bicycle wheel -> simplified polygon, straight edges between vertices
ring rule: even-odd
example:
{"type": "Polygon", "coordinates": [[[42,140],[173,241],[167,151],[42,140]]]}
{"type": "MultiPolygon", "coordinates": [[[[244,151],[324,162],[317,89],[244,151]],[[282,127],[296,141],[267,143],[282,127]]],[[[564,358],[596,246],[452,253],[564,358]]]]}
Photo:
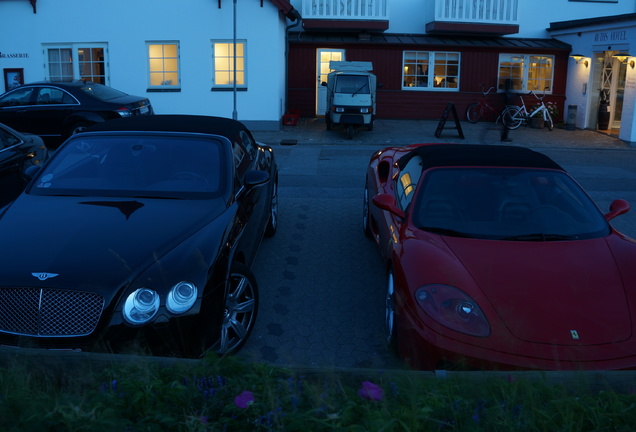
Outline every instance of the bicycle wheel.
{"type": "Polygon", "coordinates": [[[553,121],[551,116],[547,111],[546,113],[545,126],[546,124],[550,132],[551,131],[552,131],[554,126],[553,121]]]}
{"type": "Polygon", "coordinates": [[[519,115],[522,108],[518,107],[512,106],[505,109],[502,114],[502,121],[505,126],[509,129],[516,129],[522,124],[522,119],[519,115]]]}
{"type": "Polygon", "coordinates": [[[481,118],[483,114],[483,110],[482,106],[478,103],[474,103],[470,105],[469,106],[466,111],[466,118],[470,123],[474,123],[478,122],[481,118]]]}

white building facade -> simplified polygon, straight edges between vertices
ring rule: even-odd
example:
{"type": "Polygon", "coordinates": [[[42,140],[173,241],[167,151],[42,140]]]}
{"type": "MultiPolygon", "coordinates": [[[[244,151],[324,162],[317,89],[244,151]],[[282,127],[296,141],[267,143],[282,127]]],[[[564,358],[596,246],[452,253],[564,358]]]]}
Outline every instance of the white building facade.
{"type": "Polygon", "coordinates": [[[576,108],[576,126],[580,128],[594,129],[599,127],[599,122],[603,123],[601,130],[617,131],[620,139],[636,144],[636,13],[622,15],[552,23],[550,33],[555,37],[572,45],[572,61],[568,72],[567,103],[576,108]]]}
{"type": "Polygon", "coordinates": [[[195,114],[235,117],[262,129],[278,128],[283,112],[285,89],[285,31],[290,22],[283,13],[289,10],[288,2],[251,0],[189,0],[182,2],[159,0],[113,0],[106,3],[95,0],[66,0],[58,1],[0,0],[0,68],[4,72],[0,78],[0,94],[17,81],[27,82],[85,79],[102,83],[130,94],[149,97],[157,114],[195,114]],[[237,64],[235,81],[233,62],[237,64]],[[236,41],[236,59],[233,55],[236,41]]]}

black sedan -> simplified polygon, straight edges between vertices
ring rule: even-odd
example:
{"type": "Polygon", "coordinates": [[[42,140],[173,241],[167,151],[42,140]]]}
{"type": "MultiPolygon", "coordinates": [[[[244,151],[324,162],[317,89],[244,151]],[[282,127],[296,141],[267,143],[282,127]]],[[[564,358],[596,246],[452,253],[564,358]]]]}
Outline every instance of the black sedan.
{"type": "Polygon", "coordinates": [[[71,82],[44,82],[28,84],[15,88],[0,96],[0,121],[19,131],[32,133],[43,137],[48,145],[58,145],[65,138],[94,124],[117,118],[153,114],[153,109],[148,98],[130,95],[102,84],[84,81],[75,81],[71,82]]]}
{"type": "Polygon", "coordinates": [[[17,199],[0,213],[0,237],[6,246],[0,253],[0,345],[123,352],[140,349],[163,355],[198,356],[210,350],[232,354],[246,342],[255,322],[259,303],[257,283],[250,268],[263,236],[273,235],[277,227],[277,168],[272,148],[257,143],[242,123],[228,119],[202,116],[166,116],[161,115],[115,120],[97,125],[65,141],[17,199]]]}
{"type": "Polygon", "coordinates": [[[22,190],[26,184],[25,172],[32,166],[38,166],[48,159],[48,151],[41,138],[31,134],[26,134],[20,133],[5,125],[0,124],[0,207],[13,200],[22,190]]]}

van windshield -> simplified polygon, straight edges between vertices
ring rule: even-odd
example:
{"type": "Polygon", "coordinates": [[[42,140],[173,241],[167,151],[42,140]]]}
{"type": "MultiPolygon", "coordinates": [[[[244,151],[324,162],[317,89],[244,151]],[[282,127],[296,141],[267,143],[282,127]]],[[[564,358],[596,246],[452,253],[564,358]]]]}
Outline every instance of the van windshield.
{"type": "Polygon", "coordinates": [[[337,93],[360,94],[370,94],[369,78],[365,75],[339,75],[336,82],[335,91],[337,93]]]}

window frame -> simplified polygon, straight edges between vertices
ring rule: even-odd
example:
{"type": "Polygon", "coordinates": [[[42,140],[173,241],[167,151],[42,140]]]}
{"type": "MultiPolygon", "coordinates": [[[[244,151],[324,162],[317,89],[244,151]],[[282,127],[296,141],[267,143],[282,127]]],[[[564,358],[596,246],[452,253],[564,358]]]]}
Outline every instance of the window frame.
{"type": "MultiPolygon", "coordinates": [[[[211,39],[212,83],[212,90],[217,91],[230,90],[234,89],[234,83],[232,82],[233,74],[232,64],[233,56],[229,55],[224,56],[217,53],[217,44],[222,44],[227,45],[230,49],[233,48],[234,42],[232,39],[211,39]],[[218,84],[219,78],[218,74],[223,73],[230,73],[228,84],[218,84]],[[217,59],[228,59],[229,64],[227,69],[217,69],[217,59]]],[[[237,81],[236,88],[240,90],[247,90],[248,85],[247,62],[247,39],[236,39],[237,52],[242,52],[242,56],[237,54],[236,59],[238,64],[243,66],[236,69],[237,77],[237,81]],[[243,83],[239,77],[240,73],[243,77],[243,83]],[[238,48],[240,44],[241,49],[238,48]]],[[[232,52],[228,49],[230,53],[232,52]]]]}
{"type": "Polygon", "coordinates": [[[458,51],[433,51],[405,50],[402,53],[401,89],[407,91],[442,91],[459,92],[461,77],[461,67],[462,53],[458,51]],[[455,87],[437,86],[437,78],[441,78],[440,83],[449,81],[452,78],[456,80],[455,87]],[[413,77],[414,82],[418,82],[421,76],[422,85],[406,85],[405,80],[409,77],[413,77]],[[448,60],[453,60],[448,56],[456,56],[456,65],[452,65],[448,60]],[[407,73],[408,69],[411,65],[416,67],[415,73],[407,73]],[[456,74],[450,74],[448,69],[456,67],[456,74]],[[437,74],[439,66],[444,68],[444,73],[437,74]],[[416,70],[422,67],[426,67],[426,71],[420,73],[416,70]],[[414,55],[414,59],[407,59],[407,55],[414,55]],[[445,60],[443,64],[438,61],[445,60]],[[407,60],[413,60],[408,63],[407,60]]]}
{"type": "Polygon", "coordinates": [[[147,91],[181,91],[181,77],[180,54],[180,42],[172,40],[150,40],[146,42],[146,50],[148,62],[147,65],[148,77],[148,86],[147,91]],[[151,56],[151,46],[161,46],[161,56],[151,56]],[[166,46],[174,46],[176,50],[176,56],[166,56],[166,46]],[[177,83],[167,84],[166,74],[176,74],[176,78],[177,83]],[[162,74],[161,84],[152,84],[154,74],[162,74]],[[166,62],[176,62],[176,70],[166,69],[166,62]],[[160,60],[162,69],[153,70],[153,63],[160,60]]]}
{"type": "Polygon", "coordinates": [[[42,44],[42,49],[46,80],[54,82],[66,82],[85,79],[108,86],[110,83],[108,43],[69,43],[65,44],[42,44]],[[94,61],[92,58],[88,60],[84,58],[80,59],[80,50],[87,49],[91,50],[91,55],[93,49],[101,49],[103,53],[103,61],[94,61]],[[52,62],[49,55],[51,50],[71,50],[71,56],[70,61],[57,61],[52,62]],[[103,74],[97,74],[83,75],[83,66],[89,64],[91,72],[95,72],[94,65],[102,65],[103,74]],[[52,75],[52,65],[60,64],[60,73],[52,75]],[[65,64],[70,68],[70,74],[66,74],[62,73],[65,64]],[[62,78],[52,78],[52,76],[62,78]],[[94,79],[99,76],[99,79],[94,79]]]}
{"type": "Polygon", "coordinates": [[[498,90],[503,91],[508,90],[512,92],[525,93],[532,91],[536,93],[544,94],[544,88],[549,87],[549,89],[545,90],[545,94],[553,94],[555,67],[555,55],[549,54],[527,53],[528,54],[512,53],[499,53],[497,82],[498,90]],[[512,71],[514,67],[522,70],[519,78],[512,77],[513,73],[506,76],[502,76],[502,69],[506,69],[506,66],[502,66],[506,61],[512,64],[516,58],[522,58],[521,62],[516,62],[522,66],[511,66],[507,68],[512,71]],[[550,69],[550,77],[541,76],[541,68],[547,69],[540,60],[538,66],[532,66],[533,59],[546,60],[551,62],[550,69]],[[528,84],[531,80],[541,82],[550,82],[549,86],[543,86],[539,85],[537,88],[533,88],[528,84]],[[506,89],[505,80],[512,78],[513,85],[510,89],[506,89]],[[521,87],[514,88],[514,80],[521,80],[521,87]],[[538,78],[530,78],[534,71],[538,78]]]}

